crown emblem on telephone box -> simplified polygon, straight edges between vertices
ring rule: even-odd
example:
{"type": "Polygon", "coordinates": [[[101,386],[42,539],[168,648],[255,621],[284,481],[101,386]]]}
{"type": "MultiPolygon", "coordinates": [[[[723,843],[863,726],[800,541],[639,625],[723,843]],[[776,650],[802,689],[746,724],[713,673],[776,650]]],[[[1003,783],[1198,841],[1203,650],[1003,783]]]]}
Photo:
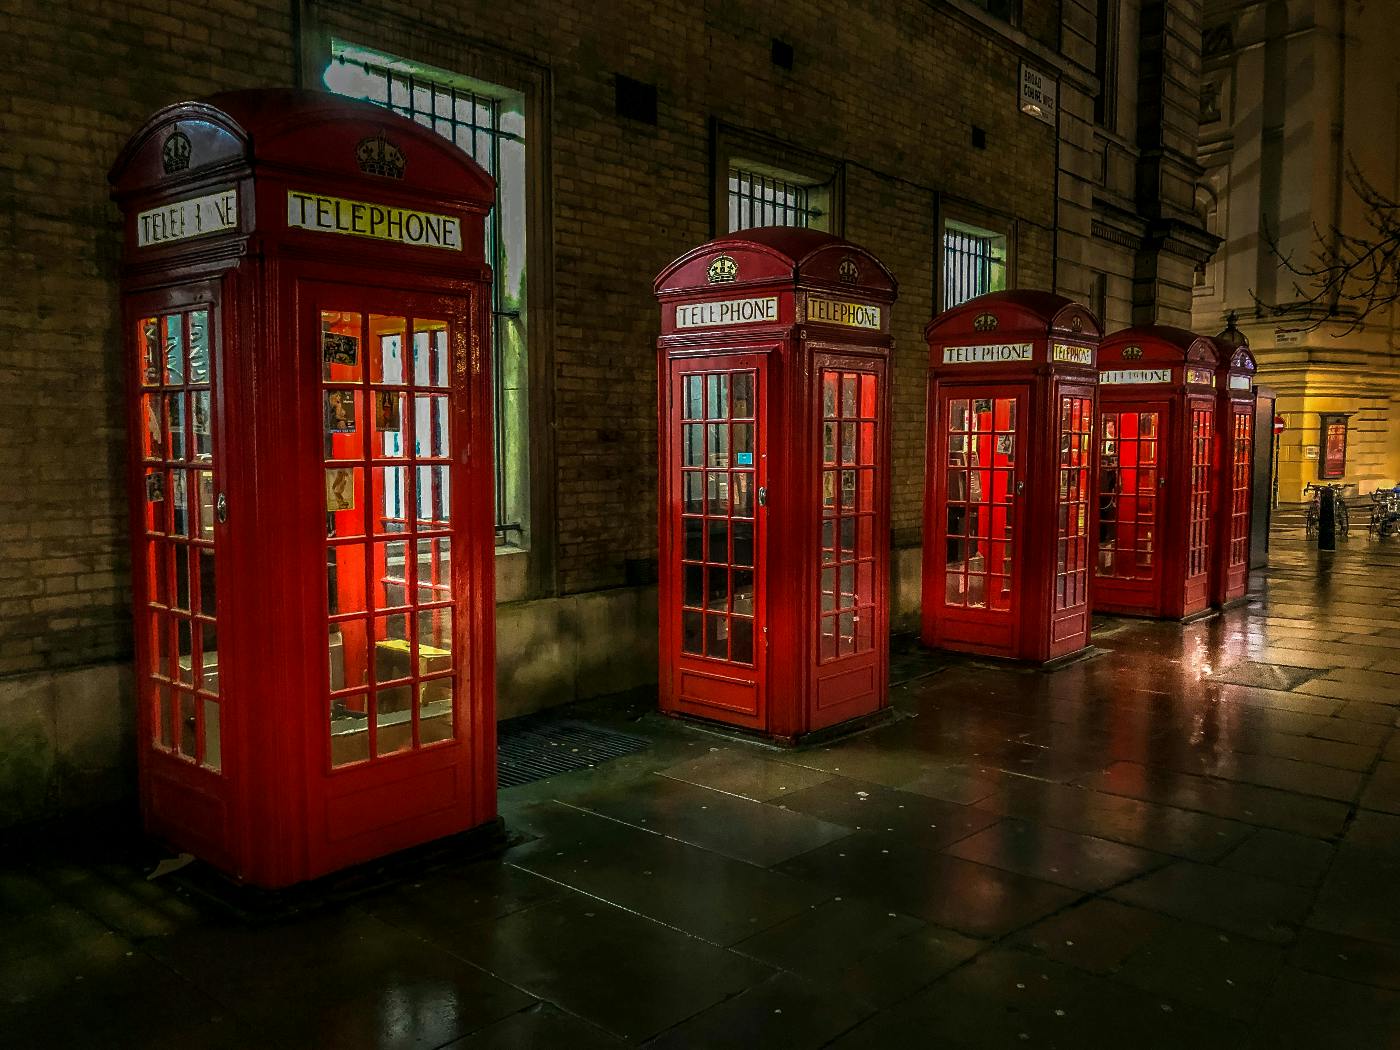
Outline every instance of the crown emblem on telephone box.
{"type": "Polygon", "coordinates": [[[999,322],[996,315],[989,313],[983,313],[975,316],[973,325],[974,329],[979,332],[991,331],[997,328],[999,322]]]}
{"type": "Polygon", "coordinates": [[[162,148],[162,165],[164,173],[168,175],[186,170],[189,166],[192,153],[192,147],[191,142],[187,135],[177,129],[166,138],[162,148]]]}
{"type": "Polygon", "coordinates": [[[356,148],[356,157],[359,168],[363,173],[398,179],[403,178],[406,162],[401,150],[382,135],[361,140],[356,148]]]}
{"type": "Polygon", "coordinates": [[[854,259],[850,257],[844,257],[840,263],[838,269],[838,276],[843,283],[850,284],[854,284],[858,282],[859,278],[859,269],[858,265],[854,259]]]}
{"type": "Polygon", "coordinates": [[[710,283],[726,283],[735,281],[738,274],[737,264],[733,258],[727,255],[721,254],[712,261],[707,271],[707,278],[710,283]]]}

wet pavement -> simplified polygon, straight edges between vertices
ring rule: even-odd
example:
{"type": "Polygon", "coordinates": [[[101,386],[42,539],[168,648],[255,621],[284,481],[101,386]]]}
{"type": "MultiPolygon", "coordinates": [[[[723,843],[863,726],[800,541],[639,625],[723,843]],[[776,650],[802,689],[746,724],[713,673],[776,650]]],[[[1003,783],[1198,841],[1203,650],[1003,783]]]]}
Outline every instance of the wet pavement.
{"type": "Polygon", "coordinates": [[[1051,674],[905,652],[896,659],[895,722],[827,747],[788,753],[721,737],[611,701],[583,713],[653,739],[645,752],[502,793],[502,810],[516,843],[498,859],[435,861],[360,896],[273,922],[245,922],[181,890],[178,876],[149,882],[123,829],[10,841],[0,861],[0,1047],[562,1047],[1147,1047],[1400,1047],[1400,567],[1400,540],[1384,545],[1353,535],[1325,569],[1297,538],[1281,537],[1248,605],[1187,626],[1111,619],[1094,639],[1102,654],[1051,674]]]}

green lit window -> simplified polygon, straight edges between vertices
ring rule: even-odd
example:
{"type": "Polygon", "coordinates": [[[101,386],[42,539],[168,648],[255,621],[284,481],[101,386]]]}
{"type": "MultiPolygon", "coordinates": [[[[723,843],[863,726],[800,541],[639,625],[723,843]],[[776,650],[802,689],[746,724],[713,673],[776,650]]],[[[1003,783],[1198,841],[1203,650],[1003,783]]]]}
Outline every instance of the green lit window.
{"type": "Polygon", "coordinates": [[[465,151],[496,180],[497,203],[486,223],[486,257],[494,271],[494,356],[496,451],[495,503],[497,546],[527,546],[528,464],[526,336],[526,138],[525,99],[521,93],[334,39],[324,83],[331,92],[385,106],[435,131],[465,151]]]}

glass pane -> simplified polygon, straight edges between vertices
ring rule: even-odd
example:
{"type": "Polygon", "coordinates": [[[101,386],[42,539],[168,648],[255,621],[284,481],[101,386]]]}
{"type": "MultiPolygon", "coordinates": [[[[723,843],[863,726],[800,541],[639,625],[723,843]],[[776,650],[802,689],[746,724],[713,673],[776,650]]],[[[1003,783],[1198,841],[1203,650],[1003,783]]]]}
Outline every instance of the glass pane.
{"type": "Polygon", "coordinates": [[[174,702],[174,692],[171,686],[157,682],[154,687],[156,700],[153,716],[156,720],[156,724],[153,728],[153,737],[160,746],[167,750],[173,748],[174,702]]]}
{"type": "Polygon", "coordinates": [[[414,319],[414,383],[421,387],[445,387],[449,385],[447,350],[447,324],[442,321],[414,319]]]}
{"type": "Polygon", "coordinates": [[[403,685],[381,690],[374,694],[375,755],[389,755],[413,747],[413,685],[403,685]]]}
{"type": "Polygon", "coordinates": [[[190,566],[191,554],[189,545],[181,543],[173,545],[173,550],[175,570],[175,587],[173,607],[178,610],[188,612],[190,608],[190,566]]]}
{"type": "Polygon", "coordinates": [[[194,456],[195,460],[208,461],[213,457],[213,446],[210,410],[211,394],[209,390],[196,390],[191,393],[192,415],[192,430],[194,437],[194,456]]]}
{"type": "Polygon", "coordinates": [[[215,701],[206,698],[203,702],[204,736],[204,766],[214,771],[221,771],[221,742],[220,705],[215,701]]]}
{"type": "Polygon", "coordinates": [[[741,569],[733,571],[733,612],[741,615],[752,616],[754,612],[754,574],[752,570],[741,569]]]}
{"type": "Polygon", "coordinates": [[[730,562],[729,549],[729,536],[730,522],[724,518],[708,519],[706,526],[707,542],[707,561],[716,564],[726,564],[730,562]]]}
{"type": "Polygon", "coordinates": [[[147,542],[147,560],[146,564],[147,580],[147,601],[155,605],[164,606],[169,604],[170,587],[169,582],[169,566],[170,558],[168,541],[157,540],[147,542]]]}
{"type": "Polygon", "coordinates": [[[703,489],[703,474],[697,470],[683,474],[683,500],[684,512],[692,514],[703,514],[705,507],[703,489]]]}
{"type": "Polygon", "coordinates": [[[858,376],[854,374],[845,374],[842,379],[841,394],[841,415],[845,418],[858,416],[858,376]]]}
{"type": "Polygon", "coordinates": [[[351,537],[364,535],[364,513],[362,496],[364,483],[363,479],[364,467],[327,467],[325,477],[327,533],[328,537],[351,537]]]}
{"type": "Polygon", "coordinates": [[[201,638],[201,671],[200,690],[214,696],[218,696],[220,692],[220,684],[217,630],[216,622],[205,620],[198,621],[201,638]]]}
{"type": "Polygon", "coordinates": [[[948,402],[948,428],[950,432],[959,432],[968,430],[968,402],[964,400],[953,400],[948,402]]]}
{"type": "Polygon", "coordinates": [[[755,417],[754,384],[754,374],[747,372],[733,374],[732,381],[732,414],[734,418],[751,418],[755,417]]]}
{"type": "Polygon", "coordinates": [[[334,767],[369,759],[368,723],[366,713],[367,698],[363,693],[351,696],[333,698],[330,702],[330,724],[331,762],[334,767]]]}
{"type": "Polygon", "coordinates": [[[371,314],[369,318],[370,340],[370,360],[371,382],[378,384],[403,384],[405,380],[404,357],[404,335],[407,327],[404,318],[371,314]]]}
{"type": "Polygon", "coordinates": [[[327,587],[328,591],[327,610],[330,615],[363,612],[367,607],[366,601],[364,547],[359,544],[340,544],[327,547],[327,587]]]}
{"type": "Polygon", "coordinates": [[[749,664],[753,663],[753,620],[741,617],[735,617],[730,622],[732,636],[730,657],[732,661],[749,664]]]}
{"type": "Polygon", "coordinates": [[[732,475],[733,487],[733,514],[737,517],[753,517],[753,487],[752,483],[753,475],[747,472],[736,472],[732,475]]]}
{"type": "Polygon", "coordinates": [[[703,391],[703,377],[693,375],[684,377],[683,388],[683,418],[697,420],[704,418],[703,391]]]}
{"type": "Polygon", "coordinates": [[[701,608],[704,603],[704,568],[700,565],[685,564],[682,571],[683,581],[683,589],[682,600],[684,605],[693,608],[701,608]]]}
{"type": "Polygon", "coordinates": [[[451,669],[451,655],[453,648],[452,619],[452,606],[443,606],[419,611],[417,615],[419,655],[422,674],[451,669]]]}
{"type": "Polygon", "coordinates": [[[411,658],[408,616],[405,612],[373,617],[375,639],[373,669],[373,680],[377,683],[393,682],[410,677],[413,672],[411,658]]]}
{"type": "Polygon", "coordinates": [[[398,391],[374,391],[372,396],[374,408],[375,439],[373,443],[373,451],[376,458],[400,458],[409,456],[409,438],[406,413],[407,395],[398,391]]]}
{"type": "Polygon", "coordinates": [[[754,542],[754,526],[752,521],[733,521],[731,525],[732,535],[732,564],[739,566],[752,566],[754,562],[753,546],[754,542]]]}
{"type": "Polygon", "coordinates": [[[209,335],[207,311],[199,310],[189,313],[190,342],[188,383],[204,385],[211,382],[209,335]]]}
{"type": "Polygon", "coordinates": [[[178,693],[179,701],[179,721],[178,750],[182,756],[192,758],[196,757],[197,737],[196,705],[194,694],[182,691],[178,693]]]}
{"type": "Polygon", "coordinates": [[[683,465],[693,467],[704,467],[704,457],[703,426],[698,424],[688,424],[683,427],[683,446],[682,461],[683,465]]]}
{"type": "Polygon", "coordinates": [[[704,560],[704,528],[703,519],[695,517],[686,517],[682,519],[683,539],[683,558],[687,560],[696,561],[704,560]]]}
{"type": "Polygon", "coordinates": [[[168,385],[181,385],[185,382],[183,321],[181,315],[167,315],[163,320],[163,338],[164,382],[168,385]]]}
{"type": "Polygon", "coordinates": [[[703,614],[699,612],[688,612],[682,612],[682,649],[684,653],[699,655],[702,651],[702,632],[703,614]]]}
{"type": "Polygon", "coordinates": [[[450,676],[424,681],[419,688],[419,722],[420,744],[426,745],[454,739],[453,680],[450,676]]]}
{"type": "Polygon", "coordinates": [[[718,614],[707,614],[705,618],[705,655],[713,658],[728,659],[728,617],[718,614]]]}
{"type": "Polygon", "coordinates": [[[323,395],[324,413],[324,456],[334,459],[360,459],[363,455],[362,433],[360,427],[362,396],[358,390],[337,388],[325,390],[323,395]]]}
{"type": "Polygon", "coordinates": [[[706,570],[707,587],[706,594],[706,606],[709,610],[722,612],[728,610],[729,592],[729,569],[724,567],[711,567],[706,570]]]}
{"type": "Polygon", "coordinates": [[[378,533],[395,533],[407,531],[408,501],[408,468],[403,466],[373,467],[374,496],[371,512],[374,531],[378,533]]]}
{"type": "Polygon", "coordinates": [[[384,609],[410,605],[408,581],[409,575],[408,555],[412,547],[411,542],[406,540],[393,540],[386,542],[379,542],[374,544],[373,587],[373,603],[376,609],[384,609]]]}
{"type": "Polygon", "coordinates": [[[729,375],[722,373],[711,373],[706,378],[706,418],[713,419],[727,419],[729,412],[728,392],[729,382],[729,375]]]}
{"type": "Polygon", "coordinates": [[[197,490],[196,494],[198,509],[199,537],[205,540],[212,540],[214,535],[215,513],[215,490],[212,472],[206,471],[195,471],[197,490]]]}
{"type": "Polygon", "coordinates": [[[437,537],[418,541],[418,557],[417,580],[418,602],[424,604],[450,600],[453,594],[452,586],[451,537],[437,537]]]}
{"type": "Polygon", "coordinates": [[[447,525],[450,519],[450,469],[447,465],[417,466],[417,519],[421,527],[441,527],[447,525]]]}
{"type": "Polygon", "coordinates": [[[141,319],[137,324],[137,337],[141,360],[141,383],[145,386],[157,386],[161,384],[163,351],[158,318],[153,317],[141,319]]]}
{"type": "Polygon", "coordinates": [[[362,688],[367,684],[369,675],[368,666],[368,624],[363,618],[330,624],[328,647],[329,663],[329,686],[334,691],[350,688],[362,688]]]}
{"type": "Polygon", "coordinates": [[[185,398],[183,393],[167,393],[165,397],[167,432],[169,439],[169,454],[171,459],[184,459],[188,453],[186,441],[185,398]]]}
{"type": "Polygon", "coordinates": [[[414,436],[414,454],[440,460],[451,454],[452,448],[448,441],[448,396],[438,392],[433,395],[423,395],[419,394],[414,400],[413,432],[414,436]]]}
{"type": "Polygon", "coordinates": [[[190,503],[186,470],[171,471],[170,479],[171,487],[172,533],[181,536],[193,535],[195,523],[190,503]]]}
{"type": "Polygon", "coordinates": [[[143,394],[141,398],[143,423],[143,457],[152,460],[165,459],[166,451],[164,415],[161,407],[162,401],[159,394],[143,394]]]}
{"type": "Polygon", "coordinates": [[[358,382],[362,374],[362,357],[360,343],[362,332],[361,316],[357,313],[329,311],[321,311],[323,379],[334,382],[358,382]]]}
{"type": "Polygon", "coordinates": [[[192,686],[194,682],[193,649],[193,626],[189,619],[181,617],[176,619],[176,631],[177,681],[183,684],[192,686]]]}

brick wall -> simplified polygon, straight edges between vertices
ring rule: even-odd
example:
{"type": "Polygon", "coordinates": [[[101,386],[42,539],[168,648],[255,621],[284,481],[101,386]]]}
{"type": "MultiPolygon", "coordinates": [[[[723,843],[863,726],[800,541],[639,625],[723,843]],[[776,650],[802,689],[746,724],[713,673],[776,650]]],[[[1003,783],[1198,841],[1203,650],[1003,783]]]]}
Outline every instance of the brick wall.
{"type": "Polygon", "coordinates": [[[107,199],[106,171],[128,136],[155,107],[229,87],[289,83],[293,74],[292,19],[287,3],[162,0],[128,3],[20,0],[0,10],[0,29],[13,44],[14,59],[0,72],[0,228],[7,260],[0,306],[0,675],[68,667],[124,655],[130,651],[128,559],[125,546],[124,435],[118,356],[116,267],[119,250],[117,212],[107,199]]]}
{"type": "MultiPolygon", "coordinates": [[[[1056,132],[1015,110],[1019,56],[1004,40],[939,3],[809,4],[634,2],[589,6],[568,2],[307,3],[298,21],[289,3],[157,0],[124,4],[23,0],[0,15],[0,27],[25,44],[23,60],[0,73],[0,215],[13,273],[0,307],[0,676],[125,657],[130,648],[115,269],[119,249],[116,211],[107,199],[106,170],[127,136],[152,110],[171,101],[235,87],[293,84],[300,51],[313,83],[320,68],[317,34],[333,30],[360,43],[468,72],[516,62],[547,70],[552,208],[538,234],[553,237],[553,420],[540,419],[535,439],[555,441],[558,590],[568,593],[621,585],[626,560],[655,555],[655,271],[711,233],[711,121],[715,119],[845,162],[847,234],[885,258],[903,285],[896,313],[895,529],[906,540],[917,538],[922,494],[924,325],[932,309],[936,200],[941,193],[1017,217],[1020,283],[1048,286],[1053,278],[1056,132]],[[660,116],[655,128],[615,116],[614,73],[657,84],[660,116]],[[769,61],[774,36],[794,45],[796,65],[788,72],[769,61]],[[969,145],[974,123],[988,132],[985,150],[969,145]]],[[[1026,31],[1053,41],[1054,19],[1041,4],[1026,31]]]]}

